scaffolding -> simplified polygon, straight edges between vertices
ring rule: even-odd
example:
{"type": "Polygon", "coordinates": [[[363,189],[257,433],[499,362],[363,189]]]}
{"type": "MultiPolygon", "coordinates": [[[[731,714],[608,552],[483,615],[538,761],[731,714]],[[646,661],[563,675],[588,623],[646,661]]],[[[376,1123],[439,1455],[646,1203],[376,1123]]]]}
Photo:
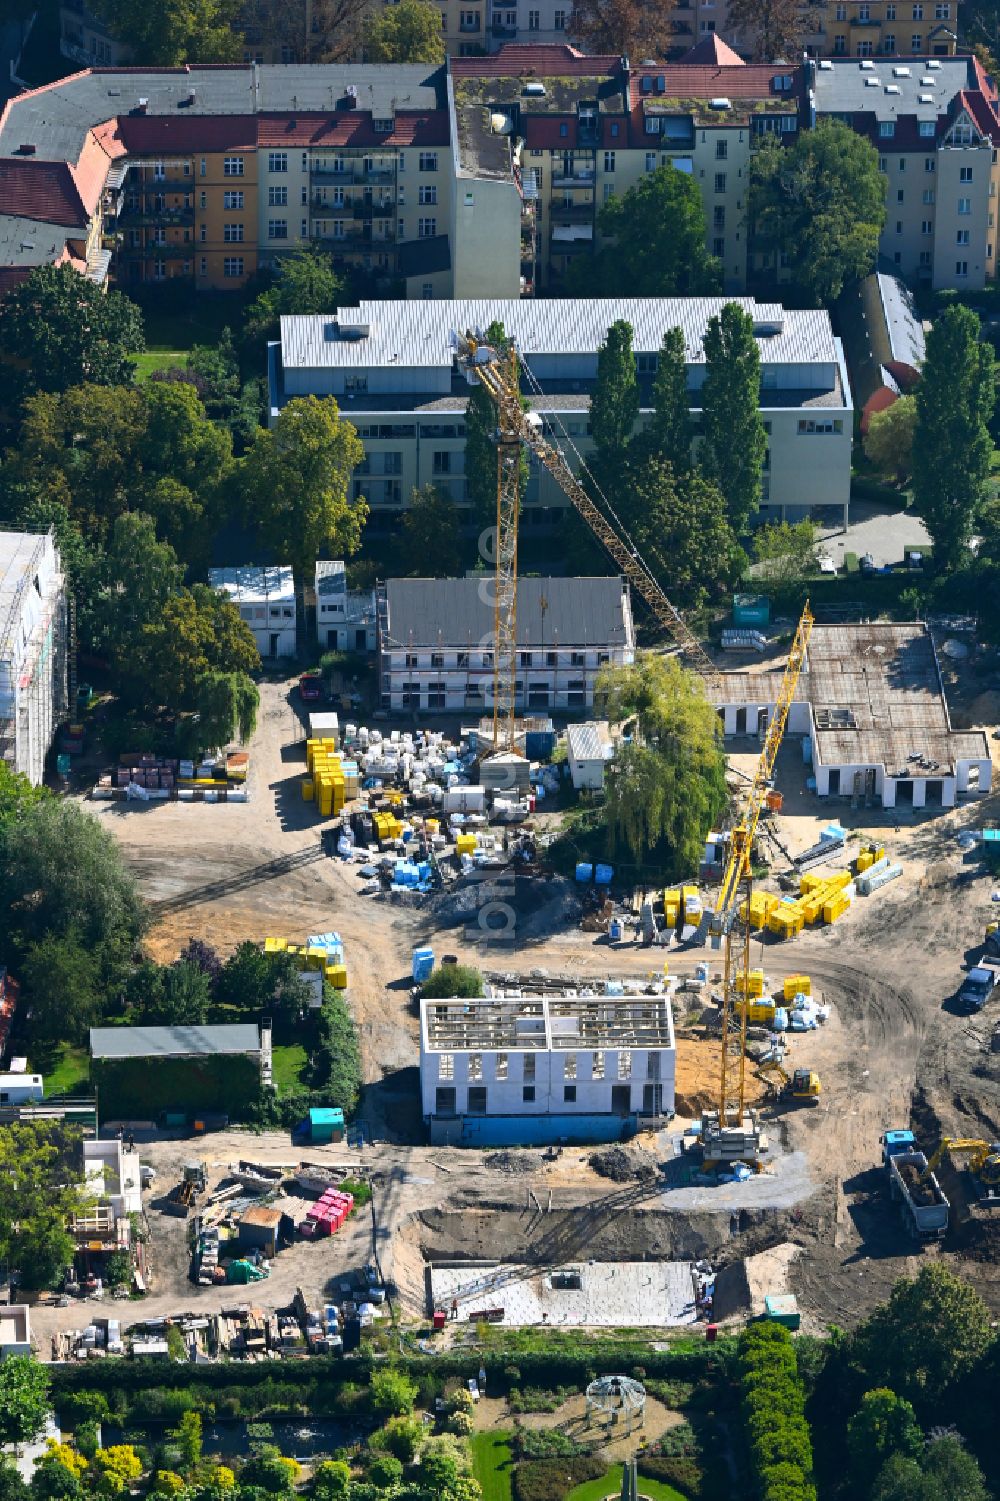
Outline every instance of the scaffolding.
{"type": "Polygon", "coordinates": [[[52,530],[41,532],[0,532],[0,756],[11,770],[23,773],[36,785],[43,779],[45,761],[57,725],[67,714],[67,610],[65,581],[52,530]]]}

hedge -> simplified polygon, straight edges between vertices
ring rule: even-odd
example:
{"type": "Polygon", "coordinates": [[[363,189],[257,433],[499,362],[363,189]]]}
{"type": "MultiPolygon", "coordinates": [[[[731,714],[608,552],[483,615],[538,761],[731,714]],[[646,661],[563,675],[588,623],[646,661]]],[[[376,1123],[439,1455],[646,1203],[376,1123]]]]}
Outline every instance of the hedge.
{"type": "Polygon", "coordinates": [[[797,1364],[794,1344],[787,1330],[778,1325],[765,1322],[751,1325],[738,1340],[742,1414],[762,1501],[815,1501],[811,1436],[805,1416],[805,1395],[797,1364]]]}

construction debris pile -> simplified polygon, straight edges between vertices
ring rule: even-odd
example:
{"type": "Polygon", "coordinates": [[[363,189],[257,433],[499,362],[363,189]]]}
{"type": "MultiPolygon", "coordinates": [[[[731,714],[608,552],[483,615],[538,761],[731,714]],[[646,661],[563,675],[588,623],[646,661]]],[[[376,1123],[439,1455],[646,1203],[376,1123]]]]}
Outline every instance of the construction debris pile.
{"type": "Polygon", "coordinates": [[[162,800],[213,802],[248,802],[247,778],[249,770],[249,755],[243,751],[225,754],[207,754],[198,762],[189,759],[156,757],[150,754],[122,754],[117,766],[102,772],[90,795],[97,800],[120,799],[144,802],[162,800]]]}

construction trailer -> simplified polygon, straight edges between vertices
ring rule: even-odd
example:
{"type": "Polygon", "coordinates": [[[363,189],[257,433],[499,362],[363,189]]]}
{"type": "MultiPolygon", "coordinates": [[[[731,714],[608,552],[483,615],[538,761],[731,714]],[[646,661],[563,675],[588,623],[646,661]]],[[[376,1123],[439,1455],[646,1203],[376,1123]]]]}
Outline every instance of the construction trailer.
{"type": "Polygon", "coordinates": [[[432,1142],[462,1145],[538,1145],[621,1140],[674,1115],[676,1051],[671,1001],[668,993],[592,996],[569,990],[559,994],[497,993],[475,1000],[422,1000],[420,1064],[423,1115],[432,1142]]]}
{"type": "Polygon", "coordinates": [[[42,783],[46,759],[58,725],[68,712],[67,664],[69,627],[66,582],[53,533],[0,532],[0,756],[12,771],[23,773],[35,785],[42,783]]]}

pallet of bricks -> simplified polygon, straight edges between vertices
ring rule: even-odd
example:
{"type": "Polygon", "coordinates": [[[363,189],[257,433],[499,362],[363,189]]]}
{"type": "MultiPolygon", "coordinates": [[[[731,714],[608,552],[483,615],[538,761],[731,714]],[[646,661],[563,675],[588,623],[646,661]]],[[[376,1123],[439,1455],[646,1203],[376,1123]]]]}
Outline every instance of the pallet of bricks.
{"type": "Polygon", "coordinates": [[[246,802],[248,798],[246,783],[249,767],[249,757],[245,752],[208,757],[200,762],[182,758],[165,758],[147,754],[122,754],[117,766],[101,775],[91,795],[98,800],[137,798],[144,801],[167,800],[215,802],[219,801],[246,802]]]}

